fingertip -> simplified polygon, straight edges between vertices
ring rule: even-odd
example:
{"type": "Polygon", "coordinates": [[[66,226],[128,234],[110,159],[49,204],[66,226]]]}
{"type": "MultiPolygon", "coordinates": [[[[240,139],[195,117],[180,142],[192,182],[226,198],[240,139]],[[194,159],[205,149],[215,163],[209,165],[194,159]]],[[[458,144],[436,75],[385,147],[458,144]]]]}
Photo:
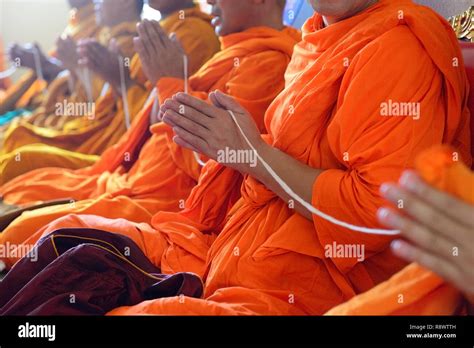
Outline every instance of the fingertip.
{"type": "Polygon", "coordinates": [[[390,210],[385,207],[383,207],[378,209],[376,214],[379,221],[380,222],[384,223],[388,221],[387,220],[390,214],[390,210]]]}
{"type": "Polygon", "coordinates": [[[384,197],[389,193],[389,192],[393,186],[393,184],[391,183],[384,183],[380,186],[379,191],[384,197]]]}
{"type": "Polygon", "coordinates": [[[420,182],[419,177],[415,171],[411,170],[407,170],[402,173],[402,174],[399,180],[400,186],[409,190],[412,191],[416,190],[417,186],[420,182]]]}
{"type": "Polygon", "coordinates": [[[397,239],[396,239],[392,241],[390,245],[391,250],[397,254],[399,254],[403,248],[403,242],[401,240],[397,239]]]}

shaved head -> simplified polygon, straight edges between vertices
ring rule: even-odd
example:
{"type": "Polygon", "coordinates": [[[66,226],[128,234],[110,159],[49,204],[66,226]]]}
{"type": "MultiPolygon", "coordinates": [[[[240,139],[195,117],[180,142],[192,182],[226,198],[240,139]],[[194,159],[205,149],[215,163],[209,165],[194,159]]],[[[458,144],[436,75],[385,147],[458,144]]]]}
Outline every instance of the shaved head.
{"type": "Polygon", "coordinates": [[[216,30],[217,35],[224,36],[234,33],[241,32],[253,27],[264,26],[279,29],[283,28],[283,21],[282,23],[284,5],[286,1],[278,0],[207,0],[207,3],[212,6],[213,24],[216,30]]]}

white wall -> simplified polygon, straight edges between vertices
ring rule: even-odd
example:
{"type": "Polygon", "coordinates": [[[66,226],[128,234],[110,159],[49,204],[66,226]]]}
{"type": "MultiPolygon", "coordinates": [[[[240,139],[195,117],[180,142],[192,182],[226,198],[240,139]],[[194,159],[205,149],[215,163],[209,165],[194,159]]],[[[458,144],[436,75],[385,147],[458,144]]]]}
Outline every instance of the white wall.
{"type": "MultiPolygon", "coordinates": [[[[66,0],[0,0],[0,32],[6,47],[11,43],[16,42],[21,43],[38,42],[46,52],[53,47],[58,36],[66,26],[68,21],[69,7],[66,0]]],[[[18,77],[18,74],[13,78],[18,77]]]]}

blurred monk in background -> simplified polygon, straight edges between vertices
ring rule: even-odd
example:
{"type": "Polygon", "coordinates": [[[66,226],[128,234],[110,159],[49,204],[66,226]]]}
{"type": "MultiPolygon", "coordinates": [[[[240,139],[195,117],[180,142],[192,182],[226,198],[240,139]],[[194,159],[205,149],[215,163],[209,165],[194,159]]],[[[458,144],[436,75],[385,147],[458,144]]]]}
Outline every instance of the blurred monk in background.
{"type": "MultiPolygon", "coordinates": [[[[157,117],[153,113],[153,105],[161,104],[176,93],[185,91],[185,82],[183,72],[183,54],[178,43],[169,38],[157,23],[144,21],[140,26],[136,46],[149,80],[157,87],[156,100],[147,104],[132,127],[122,138],[118,144],[106,152],[94,166],[78,171],[50,168],[35,171],[22,176],[3,186],[1,192],[6,204],[25,205],[70,197],[81,201],[46,209],[38,209],[14,221],[1,235],[1,242],[11,241],[22,242],[46,224],[69,213],[91,214],[111,218],[124,218],[136,222],[150,222],[153,215],[159,211],[178,211],[182,209],[191,190],[201,178],[215,177],[208,173],[207,165],[201,173],[201,167],[192,151],[184,149],[173,142],[173,130],[167,125],[157,121],[157,117]],[[152,58],[160,55],[160,60],[152,58]],[[55,190],[49,189],[54,184],[55,190]],[[150,119],[153,124],[150,129],[150,119]]],[[[189,79],[187,89],[190,94],[207,101],[209,93],[217,89],[230,94],[249,109],[261,132],[266,133],[264,119],[265,110],[284,87],[284,73],[290,60],[295,45],[301,38],[298,30],[285,27],[281,21],[285,1],[269,0],[262,2],[252,0],[242,3],[231,1],[220,2],[213,7],[214,23],[217,34],[221,36],[222,50],[189,79]]],[[[240,174],[221,167],[221,190],[238,191],[242,178],[240,174]]],[[[216,203],[214,193],[205,204],[216,203]]],[[[205,161],[204,157],[198,160],[205,161]]]]}

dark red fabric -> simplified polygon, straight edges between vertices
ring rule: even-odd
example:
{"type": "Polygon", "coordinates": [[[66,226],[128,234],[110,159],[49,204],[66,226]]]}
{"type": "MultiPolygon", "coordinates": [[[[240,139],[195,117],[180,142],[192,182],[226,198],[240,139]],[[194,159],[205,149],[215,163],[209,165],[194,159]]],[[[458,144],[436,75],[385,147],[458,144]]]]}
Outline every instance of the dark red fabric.
{"type": "Polygon", "coordinates": [[[173,275],[163,275],[146,257],[130,238],[124,236],[91,229],[62,229],[54,232],[40,240],[31,254],[18,262],[11,270],[0,284],[0,315],[103,315],[116,307],[135,305],[145,300],[182,295],[192,297],[201,297],[203,289],[202,282],[198,276],[190,273],[181,273],[173,275]]]}

